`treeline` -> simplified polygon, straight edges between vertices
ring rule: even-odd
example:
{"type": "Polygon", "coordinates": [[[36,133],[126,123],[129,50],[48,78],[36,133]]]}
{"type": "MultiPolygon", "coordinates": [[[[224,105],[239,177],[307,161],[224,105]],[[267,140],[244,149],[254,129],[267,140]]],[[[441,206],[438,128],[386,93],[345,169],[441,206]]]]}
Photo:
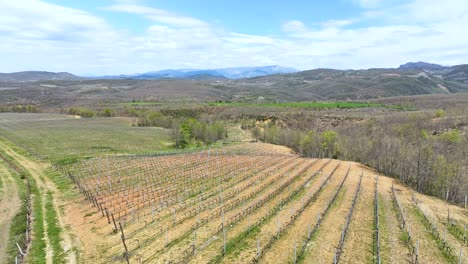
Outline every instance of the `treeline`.
{"type": "Polygon", "coordinates": [[[28,104],[26,105],[0,105],[0,112],[7,112],[26,113],[38,113],[39,111],[39,110],[38,106],[34,105],[30,105],[28,104]]]}
{"type": "Polygon", "coordinates": [[[100,110],[96,110],[88,108],[69,108],[66,112],[67,114],[72,115],[77,115],[85,118],[98,117],[111,117],[115,116],[115,115],[114,111],[108,108],[107,108],[100,110]]]}
{"type": "Polygon", "coordinates": [[[321,158],[335,158],[360,162],[376,169],[383,174],[394,177],[411,186],[421,193],[437,196],[450,201],[459,202],[464,201],[464,197],[468,192],[468,135],[462,133],[461,127],[468,125],[460,117],[442,118],[443,114],[439,111],[436,115],[417,113],[401,113],[370,119],[364,122],[358,122],[348,123],[326,131],[311,130],[307,131],[295,128],[281,128],[273,123],[261,126],[252,127],[251,132],[254,139],[266,142],[288,146],[305,156],[321,158]]]}
{"type": "Polygon", "coordinates": [[[221,121],[212,120],[207,116],[199,116],[194,112],[187,110],[177,110],[167,110],[163,111],[147,110],[142,110],[133,113],[138,117],[137,126],[152,126],[172,129],[170,134],[173,141],[177,148],[184,148],[188,146],[196,146],[212,144],[227,137],[227,132],[225,122],[221,121]]]}

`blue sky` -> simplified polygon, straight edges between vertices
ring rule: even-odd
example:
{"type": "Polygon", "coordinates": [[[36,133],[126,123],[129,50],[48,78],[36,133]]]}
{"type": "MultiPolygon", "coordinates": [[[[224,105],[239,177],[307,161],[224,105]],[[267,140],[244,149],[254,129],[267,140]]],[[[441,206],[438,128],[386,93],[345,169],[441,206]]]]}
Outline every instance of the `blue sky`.
{"type": "Polygon", "coordinates": [[[395,67],[408,61],[426,61],[449,65],[468,63],[468,39],[464,25],[468,25],[468,1],[464,0],[421,0],[344,0],[324,1],[288,0],[227,1],[213,0],[186,1],[180,0],[103,0],[99,1],[45,0],[0,0],[0,72],[31,70],[66,71],[83,75],[93,75],[131,73],[172,68],[213,68],[246,66],[279,65],[293,67],[302,70],[321,67],[342,69],[380,67],[395,67]]]}

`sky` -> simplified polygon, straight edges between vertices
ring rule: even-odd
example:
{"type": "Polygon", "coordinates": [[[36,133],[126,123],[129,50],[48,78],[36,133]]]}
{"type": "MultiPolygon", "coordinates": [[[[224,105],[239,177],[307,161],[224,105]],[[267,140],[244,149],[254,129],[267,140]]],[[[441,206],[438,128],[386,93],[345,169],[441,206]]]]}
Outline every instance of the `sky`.
{"type": "Polygon", "coordinates": [[[85,76],[138,73],[166,69],[208,69],[230,67],[278,65],[302,70],[318,68],[357,69],[380,67],[395,67],[410,61],[424,61],[447,65],[466,64],[468,60],[468,0],[460,0],[287,0],[98,0],[0,0],[0,72],[12,72],[29,70],[64,71],[85,76]]]}

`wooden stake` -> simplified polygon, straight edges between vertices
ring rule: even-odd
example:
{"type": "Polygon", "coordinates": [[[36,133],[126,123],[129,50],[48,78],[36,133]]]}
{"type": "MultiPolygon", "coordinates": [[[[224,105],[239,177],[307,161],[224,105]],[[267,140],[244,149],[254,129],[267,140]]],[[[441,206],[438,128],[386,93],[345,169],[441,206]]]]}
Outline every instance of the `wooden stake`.
{"type": "Polygon", "coordinates": [[[297,262],[297,243],[295,240],[294,247],[294,264],[298,263],[297,262]]]}
{"type": "Polygon", "coordinates": [[[459,262],[457,263],[462,264],[462,259],[463,251],[463,247],[460,248],[459,258],[459,262]]]}
{"type": "Polygon", "coordinates": [[[127,263],[128,264],[129,264],[129,256],[128,249],[126,244],[125,237],[121,223],[119,221],[119,225],[121,232],[121,239],[125,249],[125,255],[127,263]]]}
{"type": "Polygon", "coordinates": [[[117,231],[118,230],[115,220],[113,213],[111,213],[111,217],[115,228],[114,231],[117,231]]]}
{"type": "Polygon", "coordinates": [[[257,261],[260,257],[260,253],[261,255],[260,250],[260,242],[258,238],[257,239],[257,261]]]}

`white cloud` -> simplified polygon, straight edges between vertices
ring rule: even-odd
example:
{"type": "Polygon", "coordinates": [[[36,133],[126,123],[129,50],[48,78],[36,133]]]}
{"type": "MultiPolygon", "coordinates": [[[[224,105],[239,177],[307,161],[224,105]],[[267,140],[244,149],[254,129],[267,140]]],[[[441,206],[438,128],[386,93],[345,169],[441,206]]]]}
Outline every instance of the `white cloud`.
{"type": "Polygon", "coordinates": [[[468,43],[465,27],[468,23],[468,0],[446,0],[442,6],[436,0],[417,0],[391,7],[383,7],[383,2],[369,1],[360,1],[366,8],[361,15],[347,19],[332,19],[308,25],[298,20],[286,21],[281,27],[281,35],[250,35],[243,32],[229,32],[203,20],[141,5],[133,0],[125,0],[106,8],[107,12],[123,12],[142,17],[152,23],[143,33],[132,33],[115,28],[102,18],[84,11],[51,4],[37,0],[26,0],[18,1],[0,0],[0,72],[36,69],[36,70],[69,71],[79,74],[111,74],[141,72],[166,68],[210,68],[238,66],[270,65],[275,64],[305,69],[320,67],[339,68],[392,67],[411,60],[425,60],[449,65],[468,62],[468,43]]]}
{"type": "Polygon", "coordinates": [[[298,32],[302,32],[306,31],[306,28],[303,22],[296,20],[292,20],[285,22],[282,26],[282,30],[286,32],[293,32],[291,33],[298,32]]]}
{"type": "Polygon", "coordinates": [[[182,16],[171,13],[164,10],[149,7],[133,4],[117,4],[106,8],[108,10],[136,14],[145,16],[147,18],[157,22],[179,27],[204,27],[208,25],[200,20],[189,17],[182,16]]]}
{"type": "Polygon", "coordinates": [[[354,0],[358,5],[364,8],[374,8],[376,7],[384,1],[382,0],[354,0]]]}

